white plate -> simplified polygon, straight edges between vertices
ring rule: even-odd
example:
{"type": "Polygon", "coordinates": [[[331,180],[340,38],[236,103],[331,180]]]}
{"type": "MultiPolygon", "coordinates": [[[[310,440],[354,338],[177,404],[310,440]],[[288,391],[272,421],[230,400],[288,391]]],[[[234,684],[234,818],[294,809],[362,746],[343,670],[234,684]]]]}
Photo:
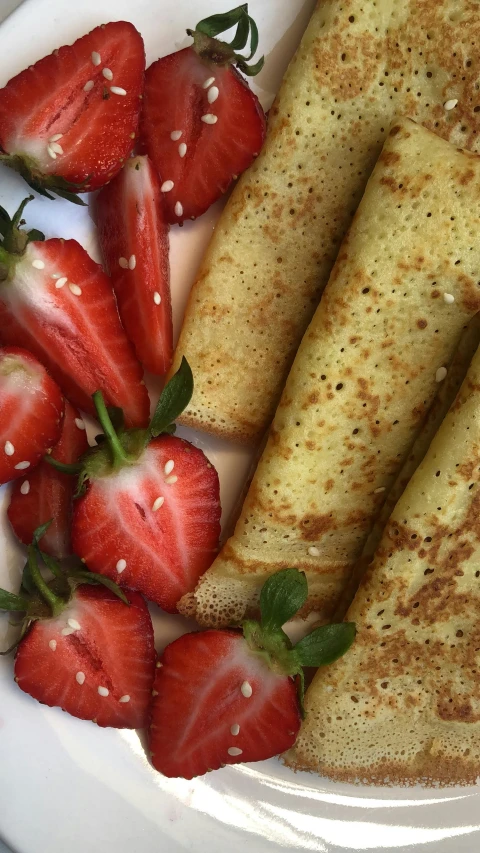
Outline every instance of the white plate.
{"type": "MultiPolygon", "coordinates": [[[[0,659],[0,837],[18,853],[143,853],[187,851],[202,853],[240,853],[248,843],[256,853],[275,851],[415,851],[454,853],[479,850],[480,825],[475,822],[480,811],[479,789],[473,788],[436,791],[365,788],[336,784],[302,773],[295,774],[276,761],[227,768],[192,781],[165,779],[149,766],[137,733],[102,729],[40,705],[21,692],[12,681],[12,659],[0,659]]],[[[209,14],[235,4],[222,0],[42,0],[27,0],[0,27],[0,84],[62,43],[71,42],[100,23],[121,18],[132,21],[145,37],[148,62],[188,43],[184,29],[209,14]]],[[[314,5],[313,0],[250,0],[250,11],[259,25],[266,66],[254,83],[265,107],[269,106],[314,5]]],[[[195,270],[218,214],[218,206],[195,223],[171,230],[175,325],[177,332],[195,270]]],[[[39,227],[49,236],[75,237],[98,259],[94,227],[87,211],[64,202],[37,199],[28,206],[28,225],[39,227]]],[[[249,453],[184,429],[181,433],[202,446],[220,471],[225,520],[231,512],[251,464],[249,453]]],[[[0,570],[0,585],[16,591],[24,556],[5,523],[4,512],[9,494],[2,490],[0,544],[4,557],[0,570]]],[[[0,203],[12,212],[27,190],[16,174],[0,169],[0,203]]],[[[186,623],[179,618],[163,616],[155,609],[154,618],[159,647],[185,630],[186,623]]],[[[0,646],[12,635],[6,617],[0,617],[0,646]]],[[[0,0],[0,17],[3,3],[11,7],[13,0],[0,0]]]]}

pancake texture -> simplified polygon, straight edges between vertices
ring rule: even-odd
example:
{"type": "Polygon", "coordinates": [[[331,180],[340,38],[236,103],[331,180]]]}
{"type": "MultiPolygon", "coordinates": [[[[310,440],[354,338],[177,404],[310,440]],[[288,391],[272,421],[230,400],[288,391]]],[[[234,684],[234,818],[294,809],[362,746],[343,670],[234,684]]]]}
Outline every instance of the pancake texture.
{"type": "MultiPolygon", "coordinates": [[[[194,395],[180,422],[242,443],[256,443],[271,421],[293,358],[326,284],[342,239],[350,224],[394,116],[406,114],[460,147],[479,151],[480,105],[478,70],[480,63],[480,14],[477,0],[320,0],[270,113],[267,138],[261,154],[240,180],[221,217],[193,287],[172,370],[176,370],[185,354],[195,375],[194,395]]],[[[383,222],[383,231],[388,235],[388,222],[383,222]]]]}
{"type": "Polygon", "coordinates": [[[260,587],[268,575],[288,565],[306,571],[310,589],[306,611],[316,610],[322,620],[331,618],[385,499],[408,454],[453,357],[464,327],[480,306],[480,157],[459,149],[407,118],[394,124],[342,247],[320,306],[299,348],[267,441],[234,532],[192,595],[181,601],[179,609],[207,625],[220,625],[239,620],[256,606],[260,587]]]}
{"type": "Polygon", "coordinates": [[[462,388],[424,458],[392,513],[374,559],[346,617],[357,623],[357,638],[347,655],[327,669],[319,669],[306,695],[306,718],[294,749],[287,756],[287,763],[296,768],[314,770],[335,779],[376,784],[473,784],[480,774],[480,682],[478,676],[480,638],[480,355],[477,351],[462,388]]]}
{"type": "Polygon", "coordinates": [[[346,611],[352,602],[363,575],[372,559],[381,538],[387,522],[397,502],[403,493],[414,472],[424,457],[432,440],[455,398],[465,377],[472,358],[480,343],[480,314],[476,314],[464,329],[456,352],[450,365],[446,379],[442,382],[422,428],[411,449],[396,479],[391,488],[366,542],[361,556],[354,568],[333,617],[334,621],[343,619],[346,611]]]}

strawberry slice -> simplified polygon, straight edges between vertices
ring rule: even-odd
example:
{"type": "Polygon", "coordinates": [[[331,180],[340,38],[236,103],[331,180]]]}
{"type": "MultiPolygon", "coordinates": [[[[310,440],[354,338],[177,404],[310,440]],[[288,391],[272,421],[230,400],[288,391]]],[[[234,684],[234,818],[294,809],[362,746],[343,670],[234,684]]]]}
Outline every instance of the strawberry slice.
{"type": "Polygon", "coordinates": [[[48,449],[54,445],[60,435],[64,409],[63,399],[59,388],[43,367],[32,354],[15,346],[0,349],[0,484],[22,477],[39,462],[48,449]]]}
{"type": "MultiPolygon", "coordinates": [[[[52,518],[51,524],[40,541],[41,549],[56,558],[63,558],[72,553],[70,538],[71,513],[74,484],[72,477],[55,469],[44,460],[37,467],[14,485],[8,509],[8,518],[18,539],[25,544],[30,544],[37,528],[52,518]]],[[[69,402],[65,400],[65,412],[60,439],[52,450],[52,455],[61,462],[67,464],[75,463],[89,448],[84,423],[79,413],[69,402]]]]}
{"type": "Polygon", "coordinates": [[[142,143],[159,174],[165,199],[168,222],[175,223],[199,216],[228,189],[232,181],[248,167],[261,149],[266,132],[266,119],[258,100],[234,65],[249,75],[257,73],[263,65],[263,58],[253,67],[249,67],[243,57],[234,50],[243,47],[251,36],[251,57],[256,50],[258,39],[257,30],[244,5],[224,15],[217,15],[200,22],[195,31],[187,31],[194,39],[194,45],[155,61],[146,72],[144,100],[140,131],[142,143]],[[230,45],[211,37],[237,23],[237,34],[230,45]]]}
{"type": "Polygon", "coordinates": [[[133,592],[123,593],[116,584],[82,568],[62,568],[40,550],[38,543],[47,528],[48,523],[35,531],[32,545],[28,545],[28,559],[23,572],[21,588],[18,595],[0,589],[0,610],[25,613],[15,664],[15,680],[21,689],[45,705],[56,706],[81,719],[91,720],[102,726],[137,728],[147,724],[155,666],[153,627],[147,606],[141,596],[133,592]],[[54,579],[47,583],[39,567],[40,560],[47,564],[54,579]]]}
{"type": "Polygon", "coordinates": [[[76,241],[54,238],[40,243],[37,231],[23,232],[18,227],[25,201],[11,221],[5,211],[0,211],[0,229],[5,237],[0,249],[0,339],[5,344],[18,344],[30,350],[44,363],[67,397],[80,409],[95,414],[91,396],[97,389],[101,389],[109,405],[123,407],[127,424],[137,426],[146,425],[149,413],[148,391],[142,381],[142,371],[120,322],[110,281],[102,270],[76,241]]]}
{"type": "Polygon", "coordinates": [[[133,147],[137,130],[145,63],[143,40],[132,24],[120,21],[100,26],[71,45],[62,47],[10,80],[0,92],[0,145],[7,156],[0,158],[19,172],[35,190],[51,198],[50,192],[69,197],[72,191],[89,191],[104,185],[119,171],[133,147]]]}
{"type": "Polygon", "coordinates": [[[265,583],[261,596],[262,623],[251,621],[244,622],[243,631],[212,630],[184,635],[166,648],[156,673],[149,740],[153,766],[166,776],[192,778],[228,764],[264,760],[287,750],[294,744],[301,722],[303,691],[303,666],[319,666],[332,662],[345,652],[354,640],[355,626],[349,623],[320,627],[293,648],[282,628],[285,621],[293,616],[307,598],[306,576],[293,568],[278,572],[265,583]]]}
{"type": "Polygon", "coordinates": [[[15,680],[21,689],[45,705],[56,706],[81,719],[95,721],[100,727],[137,728],[146,726],[155,666],[155,656],[152,625],[147,606],[140,595],[134,592],[125,593],[129,607],[118,598],[116,594],[105,588],[94,588],[82,585],[78,587],[68,604],[56,616],[36,622],[21,642],[15,659],[15,680]]]}
{"type": "Polygon", "coordinates": [[[173,351],[173,337],[172,314],[169,279],[168,242],[168,226],[165,219],[158,177],[148,157],[138,156],[128,161],[118,176],[98,194],[96,205],[98,233],[107,271],[111,277],[122,322],[144,368],[156,374],[164,375],[170,367],[173,351]]]}
{"type": "Polygon", "coordinates": [[[220,508],[218,475],[203,453],[185,440],[171,436],[160,436],[151,442],[134,464],[99,478],[92,476],[85,495],[75,502],[72,534],[74,550],[93,570],[113,579],[123,586],[136,589],[168,611],[175,612],[176,604],[183,594],[194,589],[200,576],[212,563],[218,548],[220,508]]]}
{"type": "Polygon", "coordinates": [[[218,550],[221,513],[218,474],[201,450],[184,440],[168,435],[175,428],[170,425],[190,399],[193,383],[190,369],[184,359],[179,370],[165,387],[148,430],[114,430],[100,394],[94,395],[98,417],[105,433],[104,441],[85,458],[80,469],[80,485],[88,483],[84,494],[75,502],[72,529],[73,550],[94,570],[130,588],[136,589],[168,611],[175,612],[177,602],[185,593],[194,589],[199,577],[211,564],[218,550]]]}

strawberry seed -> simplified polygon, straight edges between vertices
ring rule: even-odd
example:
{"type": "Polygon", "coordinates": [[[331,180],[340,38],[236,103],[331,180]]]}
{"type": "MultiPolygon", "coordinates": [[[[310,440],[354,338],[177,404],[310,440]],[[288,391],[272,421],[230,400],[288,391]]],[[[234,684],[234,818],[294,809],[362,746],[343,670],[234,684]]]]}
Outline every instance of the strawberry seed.
{"type": "Polygon", "coordinates": [[[12,456],[16,450],[11,442],[7,440],[5,443],[4,447],[4,451],[7,456],[12,456]]]}

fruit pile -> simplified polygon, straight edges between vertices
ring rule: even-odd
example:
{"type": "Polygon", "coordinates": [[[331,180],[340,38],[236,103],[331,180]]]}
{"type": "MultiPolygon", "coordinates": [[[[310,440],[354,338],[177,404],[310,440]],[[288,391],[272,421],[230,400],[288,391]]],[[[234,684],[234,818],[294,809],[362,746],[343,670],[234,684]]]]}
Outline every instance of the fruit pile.
{"type": "Polygon", "coordinates": [[[293,745],[302,715],[303,666],[317,666],[339,657],[353,641],[353,625],[320,627],[293,648],[282,626],[303,605],[307,594],[305,576],[291,568],[271,577],[262,591],[260,623],[246,621],[241,629],[198,632],[179,638],[157,662],[150,614],[143,596],[174,614],[178,600],[195,586],[218,552],[221,513],[218,475],[201,450],[174,435],[176,419],[191,399],[194,380],[186,360],[164,386],[152,417],[143,369],[165,378],[172,363],[173,342],[168,253],[168,226],[202,214],[248,166],[263,145],[266,117],[242,75],[258,73],[264,60],[248,65],[258,46],[257,29],[245,5],[203,21],[192,31],[193,45],[154,62],[146,72],[143,39],[130,22],[112,22],[57,50],[11,80],[0,92],[0,160],[18,172],[36,193],[84,204],[78,194],[100,189],[94,208],[105,268],[98,266],[75,240],[47,239],[38,230],[25,228],[24,212],[30,195],[12,216],[0,207],[0,483],[13,482],[7,517],[17,537],[28,549],[19,595],[0,590],[0,610],[24,614],[15,661],[15,679],[20,688],[41,702],[102,726],[149,728],[153,765],[166,775],[191,777],[226,764],[270,757],[293,745]],[[96,419],[102,428],[90,448],[81,411],[96,419]],[[237,31],[229,45],[215,37],[234,25],[237,31]],[[249,56],[238,54],[249,43],[249,56]]]}

